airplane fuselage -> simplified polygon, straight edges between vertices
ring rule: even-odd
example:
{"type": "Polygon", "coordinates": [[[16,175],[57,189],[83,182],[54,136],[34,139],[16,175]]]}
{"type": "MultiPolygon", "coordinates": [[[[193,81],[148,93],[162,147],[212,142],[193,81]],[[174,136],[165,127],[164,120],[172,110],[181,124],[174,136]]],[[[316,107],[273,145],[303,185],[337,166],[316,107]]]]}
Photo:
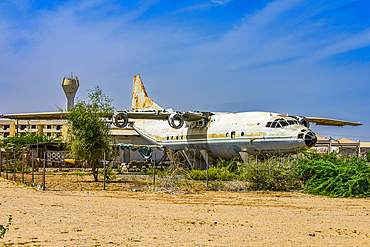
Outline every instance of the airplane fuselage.
{"type": "Polygon", "coordinates": [[[166,120],[135,120],[133,127],[143,137],[154,144],[159,145],[171,150],[207,150],[213,158],[222,157],[220,158],[228,159],[239,156],[241,152],[246,152],[250,154],[279,154],[296,153],[301,149],[305,149],[316,144],[316,135],[306,127],[302,125],[294,118],[275,113],[263,112],[223,113],[216,112],[210,118],[204,127],[195,125],[198,123],[187,123],[179,129],[171,128],[166,120]]]}

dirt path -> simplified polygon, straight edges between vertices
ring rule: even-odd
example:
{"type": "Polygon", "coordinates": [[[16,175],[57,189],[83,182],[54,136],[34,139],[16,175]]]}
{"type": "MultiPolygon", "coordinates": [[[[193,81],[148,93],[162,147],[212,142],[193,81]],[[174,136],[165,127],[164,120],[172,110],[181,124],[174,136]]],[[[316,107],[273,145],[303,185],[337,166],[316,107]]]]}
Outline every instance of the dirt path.
{"type": "Polygon", "coordinates": [[[40,191],[11,182],[0,178],[0,224],[7,223],[9,213],[13,216],[13,224],[0,243],[17,245],[38,246],[325,246],[370,246],[370,199],[339,199],[295,193],[252,193],[207,192],[192,194],[175,194],[113,191],[40,191]]]}

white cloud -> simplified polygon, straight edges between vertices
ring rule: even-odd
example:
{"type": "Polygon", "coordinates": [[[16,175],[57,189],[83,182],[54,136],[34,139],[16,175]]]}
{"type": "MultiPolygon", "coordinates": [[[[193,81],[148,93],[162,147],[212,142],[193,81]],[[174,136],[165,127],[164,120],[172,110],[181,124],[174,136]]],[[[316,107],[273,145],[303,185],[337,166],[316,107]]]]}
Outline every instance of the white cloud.
{"type": "Polygon", "coordinates": [[[223,5],[233,0],[211,0],[212,3],[215,3],[219,5],[223,5]]]}

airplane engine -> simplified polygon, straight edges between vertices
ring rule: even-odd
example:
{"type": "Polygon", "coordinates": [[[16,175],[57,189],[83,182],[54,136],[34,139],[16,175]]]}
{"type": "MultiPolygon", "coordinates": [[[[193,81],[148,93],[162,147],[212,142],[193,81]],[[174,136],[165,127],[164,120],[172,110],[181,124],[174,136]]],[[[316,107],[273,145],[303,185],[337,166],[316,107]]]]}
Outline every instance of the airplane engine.
{"type": "Polygon", "coordinates": [[[184,124],[184,119],[181,114],[177,113],[175,113],[171,114],[168,118],[168,122],[171,127],[176,129],[180,129],[184,124]]]}
{"type": "Polygon", "coordinates": [[[122,112],[117,112],[119,113],[115,113],[113,117],[114,125],[119,128],[123,128],[127,126],[128,124],[128,118],[126,113],[122,112]]]}
{"type": "Polygon", "coordinates": [[[308,119],[306,117],[302,116],[298,116],[296,117],[300,124],[308,128],[309,128],[310,124],[308,119]]]}

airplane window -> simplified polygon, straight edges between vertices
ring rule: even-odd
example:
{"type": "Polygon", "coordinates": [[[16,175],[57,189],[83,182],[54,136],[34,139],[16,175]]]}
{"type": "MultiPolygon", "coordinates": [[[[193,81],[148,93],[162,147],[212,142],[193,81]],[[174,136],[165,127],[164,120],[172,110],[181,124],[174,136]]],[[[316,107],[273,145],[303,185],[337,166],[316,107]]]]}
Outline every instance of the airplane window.
{"type": "Polygon", "coordinates": [[[288,120],[288,123],[291,125],[298,125],[298,121],[296,120],[288,120]]]}
{"type": "Polygon", "coordinates": [[[180,137],[176,136],[176,140],[180,139],[178,138],[180,137]]]}
{"type": "Polygon", "coordinates": [[[181,137],[181,140],[183,140],[183,134],[181,137]]]}
{"type": "Polygon", "coordinates": [[[229,133],[227,131],[226,136],[227,138],[229,133]]]}
{"type": "Polygon", "coordinates": [[[280,120],[282,119],[277,119],[273,122],[276,122],[275,128],[281,128],[282,127],[280,123],[280,120]]]}
{"type": "Polygon", "coordinates": [[[241,136],[244,136],[244,132],[241,132],[241,136]]]}
{"type": "Polygon", "coordinates": [[[282,118],[278,118],[280,119],[276,119],[272,122],[268,122],[266,123],[266,127],[275,128],[279,128],[291,125],[295,125],[299,124],[297,120],[289,120],[282,118]]]}
{"type": "Polygon", "coordinates": [[[167,136],[167,140],[169,140],[169,136],[167,136]]]}
{"type": "Polygon", "coordinates": [[[232,131],[231,134],[231,138],[235,138],[235,131],[232,131]]]}
{"type": "Polygon", "coordinates": [[[280,119],[279,122],[280,123],[282,127],[287,126],[289,125],[287,121],[284,119],[280,119]]]}

